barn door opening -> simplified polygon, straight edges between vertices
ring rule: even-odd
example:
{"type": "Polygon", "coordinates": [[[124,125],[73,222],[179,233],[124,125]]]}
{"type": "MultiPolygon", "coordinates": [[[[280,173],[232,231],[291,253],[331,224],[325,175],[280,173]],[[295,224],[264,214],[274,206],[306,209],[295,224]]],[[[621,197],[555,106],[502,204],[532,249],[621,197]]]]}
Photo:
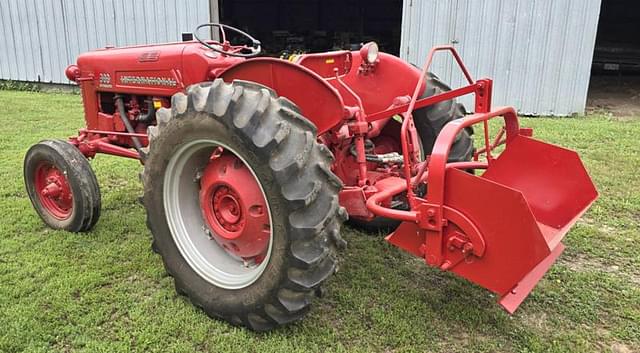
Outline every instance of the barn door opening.
{"type": "Polygon", "coordinates": [[[220,22],[243,29],[261,41],[266,55],[277,57],[284,57],[294,54],[344,49],[358,50],[361,44],[372,40],[378,43],[381,50],[397,55],[399,54],[402,8],[402,0],[247,0],[219,0],[218,5],[220,22]]]}
{"type": "Polygon", "coordinates": [[[594,54],[587,106],[590,112],[604,112],[623,117],[640,116],[640,35],[640,3],[634,0],[602,0],[599,22],[594,54]]]}

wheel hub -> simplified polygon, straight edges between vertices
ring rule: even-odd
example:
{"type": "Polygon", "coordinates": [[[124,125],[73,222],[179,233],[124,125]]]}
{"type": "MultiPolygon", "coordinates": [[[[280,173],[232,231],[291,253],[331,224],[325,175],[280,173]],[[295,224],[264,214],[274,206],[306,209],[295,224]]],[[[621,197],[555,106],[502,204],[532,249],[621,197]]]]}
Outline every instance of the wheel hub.
{"type": "Polygon", "coordinates": [[[200,203],[206,225],[210,231],[211,238],[223,247],[230,255],[240,258],[247,263],[252,262],[258,264],[264,259],[267,252],[271,234],[271,230],[266,201],[259,185],[252,173],[242,161],[230,152],[224,152],[219,148],[212,154],[200,180],[200,203]]]}
{"type": "MultiPolygon", "coordinates": [[[[225,186],[220,186],[215,190],[213,197],[213,203],[212,205],[216,219],[221,226],[230,232],[237,232],[244,224],[244,219],[237,193],[225,186]]],[[[226,234],[221,235],[225,236],[226,234]]]]}
{"type": "Polygon", "coordinates": [[[42,162],[36,167],[34,184],[35,188],[38,192],[38,196],[43,207],[53,216],[58,219],[63,220],[69,218],[72,212],[73,202],[73,196],[67,179],[63,172],[53,165],[47,162],[42,162]]]}

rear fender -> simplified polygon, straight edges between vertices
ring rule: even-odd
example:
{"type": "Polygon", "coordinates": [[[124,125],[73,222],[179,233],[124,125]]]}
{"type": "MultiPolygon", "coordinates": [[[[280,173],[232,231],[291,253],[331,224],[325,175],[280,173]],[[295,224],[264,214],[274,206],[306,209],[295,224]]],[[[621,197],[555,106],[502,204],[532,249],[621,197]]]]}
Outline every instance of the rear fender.
{"type": "Polygon", "coordinates": [[[318,135],[322,134],[340,123],[344,116],[344,103],[337,90],[325,81],[319,75],[304,67],[279,59],[267,58],[250,59],[230,67],[218,76],[225,81],[242,80],[255,82],[271,88],[280,96],[289,99],[299,107],[302,114],[316,126],[318,135]]]}

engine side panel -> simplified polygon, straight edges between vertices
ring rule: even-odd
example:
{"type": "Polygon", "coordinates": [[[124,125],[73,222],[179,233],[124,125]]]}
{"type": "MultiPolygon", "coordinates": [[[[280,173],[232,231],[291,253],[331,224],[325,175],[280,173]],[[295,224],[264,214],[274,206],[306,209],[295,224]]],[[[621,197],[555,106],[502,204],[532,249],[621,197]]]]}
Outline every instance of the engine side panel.
{"type": "Polygon", "coordinates": [[[239,58],[223,57],[195,42],[184,42],[153,45],[101,49],[82,54],[77,59],[79,74],[78,82],[82,89],[86,123],[89,129],[99,129],[99,103],[97,98],[100,92],[106,92],[144,96],[169,97],[178,92],[184,91],[187,86],[210,79],[210,73],[218,69],[230,66],[243,60],[239,58]]]}

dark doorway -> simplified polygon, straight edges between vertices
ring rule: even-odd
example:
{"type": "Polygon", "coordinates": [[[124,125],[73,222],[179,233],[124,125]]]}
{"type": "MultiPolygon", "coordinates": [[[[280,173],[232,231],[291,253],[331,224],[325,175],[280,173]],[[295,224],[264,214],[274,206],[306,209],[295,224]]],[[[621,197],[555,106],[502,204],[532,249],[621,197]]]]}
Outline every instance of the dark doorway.
{"type": "Polygon", "coordinates": [[[594,54],[587,106],[592,111],[603,110],[618,116],[640,116],[640,2],[633,0],[602,0],[600,16],[594,54]]]}
{"type": "Polygon", "coordinates": [[[277,0],[273,1],[261,0],[219,0],[220,22],[241,28],[262,42],[265,54],[273,56],[286,56],[292,54],[344,49],[358,49],[362,43],[374,40],[379,44],[381,50],[397,55],[399,51],[402,10],[402,0],[277,0]]]}

